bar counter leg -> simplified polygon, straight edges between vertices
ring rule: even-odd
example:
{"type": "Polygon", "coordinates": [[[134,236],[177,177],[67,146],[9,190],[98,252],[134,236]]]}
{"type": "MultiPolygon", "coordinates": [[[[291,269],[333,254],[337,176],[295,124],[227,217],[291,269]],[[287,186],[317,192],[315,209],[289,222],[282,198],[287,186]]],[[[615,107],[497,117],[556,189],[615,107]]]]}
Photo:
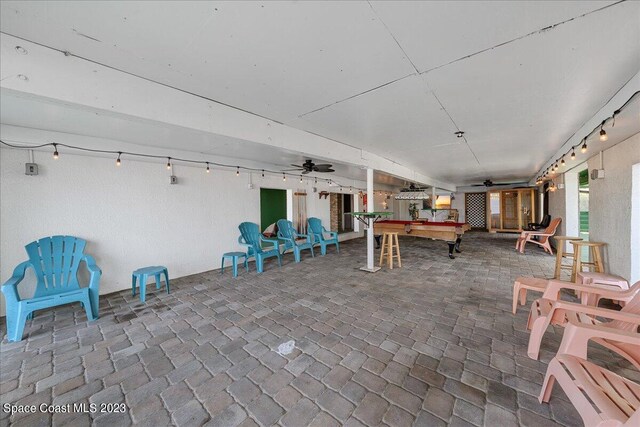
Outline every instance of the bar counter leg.
{"type": "Polygon", "coordinates": [[[460,247],[461,241],[461,236],[458,236],[455,242],[455,252],[457,253],[461,253],[460,247]]]}
{"type": "Polygon", "coordinates": [[[447,242],[447,243],[449,247],[449,254],[448,254],[450,259],[455,259],[455,257],[453,254],[454,248],[455,250],[456,243],[454,242],[447,242]]]}

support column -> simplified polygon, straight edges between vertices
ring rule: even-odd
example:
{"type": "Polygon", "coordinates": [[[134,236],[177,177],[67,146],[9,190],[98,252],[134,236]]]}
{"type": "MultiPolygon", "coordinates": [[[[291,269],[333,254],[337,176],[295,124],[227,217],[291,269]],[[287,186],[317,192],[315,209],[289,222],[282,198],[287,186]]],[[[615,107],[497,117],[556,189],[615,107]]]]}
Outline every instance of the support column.
{"type": "MultiPolygon", "coordinates": [[[[367,220],[367,263],[366,267],[362,267],[361,270],[371,272],[375,272],[381,269],[378,267],[374,267],[374,239],[373,230],[374,218],[369,217],[367,220]]],[[[368,213],[374,212],[374,181],[373,183],[374,175],[374,170],[371,168],[367,168],[367,204],[366,209],[368,213]]]]}
{"type": "Polygon", "coordinates": [[[435,211],[436,207],[436,196],[437,198],[436,191],[436,187],[432,185],[431,210],[432,208],[432,221],[435,221],[437,212],[435,211]]]}

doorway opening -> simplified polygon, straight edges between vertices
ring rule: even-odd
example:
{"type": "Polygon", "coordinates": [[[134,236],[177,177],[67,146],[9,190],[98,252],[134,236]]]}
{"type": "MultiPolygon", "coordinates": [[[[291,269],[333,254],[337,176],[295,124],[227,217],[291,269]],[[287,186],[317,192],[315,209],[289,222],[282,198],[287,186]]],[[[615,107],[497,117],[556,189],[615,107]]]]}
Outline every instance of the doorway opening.
{"type": "MultiPolygon", "coordinates": [[[[285,219],[288,217],[287,212],[287,191],[278,189],[260,188],[260,228],[263,232],[276,223],[280,219],[285,219]]],[[[267,234],[272,234],[272,231],[267,231],[267,234]]]]}
{"type": "Polygon", "coordinates": [[[330,193],[330,210],[331,230],[336,231],[339,233],[346,233],[354,231],[354,220],[351,214],[354,210],[354,198],[352,194],[334,193],[330,193]]]}
{"type": "Polygon", "coordinates": [[[579,172],[578,176],[579,184],[579,236],[585,240],[589,240],[589,185],[588,170],[586,169],[579,172]]]}

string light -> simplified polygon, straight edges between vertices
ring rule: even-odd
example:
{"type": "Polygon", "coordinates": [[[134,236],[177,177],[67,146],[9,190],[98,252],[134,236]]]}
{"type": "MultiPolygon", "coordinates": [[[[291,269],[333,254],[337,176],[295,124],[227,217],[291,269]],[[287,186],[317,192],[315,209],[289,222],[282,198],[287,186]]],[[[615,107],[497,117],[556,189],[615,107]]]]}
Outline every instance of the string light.
{"type": "Polygon", "coordinates": [[[303,181],[303,178],[301,174],[300,176],[300,183],[304,182],[303,181]]]}
{"type": "Polygon", "coordinates": [[[564,155],[561,159],[561,163],[560,161],[561,166],[565,166],[565,162],[566,163],[564,159],[564,155]]]}
{"type": "Polygon", "coordinates": [[[210,169],[209,162],[206,162],[207,166],[206,169],[206,173],[210,173],[210,169]]]}
{"type": "MultiPolygon", "coordinates": [[[[613,112],[612,116],[605,119],[598,125],[591,130],[580,142],[574,146],[570,146],[569,150],[561,157],[570,156],[571,161],[576,159],[575,149],[579,147],[582,153],[586,153],[588,148],[587,145],[587,139],[598,132],[600,141],[604,142],[608,140],[608,135],[604,128],[604,126],[608,120],[612,119],[611,127],[614,128],[617,116],[635,99],[640,95],[640,90],[633,93],[621,107],[613,112]]],[[[552,166],[548,167],[542,176],[543,178],[547,176],[549,169],[554,170],[553,163],[552,166]]],[[[565,161],[560,163],[564,165],[565,161]]]]}
{"type": "Polygon", "coordinates": [[[283,175],[283,181],[286,181],[286,176],[283,172],[282,177],[283,175]]]}
{"type": "MultiPolygon", "coordinates": [[[[1,145],[16,149],[30,150],[47,147],[52,147],[54,160],[59,158],[58,146],[66,147],[71,150],[93,153],[113,154],[117,156],[116,161],[117,166],[121,165],[121,156],[124,155],[149,159],[166,159],[166,163],[167,169],[171,170],[173,161],[202,165],[211,171],[212,165],[224,168],[233,168],[233,165],[185,158],[177,158],[161,155],[147,154],[136,152],[96,149],[81,147],[67,144],[55,143],[51,142],[38,145],[20,145],[8,143],[0,139],[1,145]],[[120,164],[117,163],[120,158],[120,164]]],[[[260,171],[263,179],[266,173],[277,175],[279,173],[283,173],[283,180],[287,180],[284,172],[262,169],[240,166],[236,166],[236,175],[239,176],[241,168],[248,171],[260,171]]],[[[339,186],[333,179],[314,177],[314,182],[322,181],[331,185],[339,186]]],[[[363,189],[351,186],[351,190],[363,191],[363,189]]],[[[344,186],[339,187],[343,190],[344,186]]]]}
{"type": "Polygon", "coordinates": [[[350,192],[352,193],[353,192],[353,188],[351,186],[350,188],[350,192]]]}
{"type": "Polygon", "coordinates": [[[608,136],[606,132],[603,128],[605,121],[603,121],[600,127],[599,138],[601,142],[604,142],[608,140],[608,136]]]}

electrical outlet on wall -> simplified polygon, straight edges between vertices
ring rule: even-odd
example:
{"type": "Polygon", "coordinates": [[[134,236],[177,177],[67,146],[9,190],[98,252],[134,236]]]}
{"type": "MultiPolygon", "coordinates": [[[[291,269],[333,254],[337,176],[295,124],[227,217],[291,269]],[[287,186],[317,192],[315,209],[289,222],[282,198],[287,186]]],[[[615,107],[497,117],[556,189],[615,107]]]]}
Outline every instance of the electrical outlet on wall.
{"type": "Polygon", "coordinates": [[[173,175],[171,175],[170,178],[170,184],[177,184],[178,182],[178,180],[177,176],[173,175]]]}
{"type": "Polygon", "coordinates": [[[38,165],[35,163],[26,163],[25,166],[25,174],[28,175],[38,175],[38,165]]]}

